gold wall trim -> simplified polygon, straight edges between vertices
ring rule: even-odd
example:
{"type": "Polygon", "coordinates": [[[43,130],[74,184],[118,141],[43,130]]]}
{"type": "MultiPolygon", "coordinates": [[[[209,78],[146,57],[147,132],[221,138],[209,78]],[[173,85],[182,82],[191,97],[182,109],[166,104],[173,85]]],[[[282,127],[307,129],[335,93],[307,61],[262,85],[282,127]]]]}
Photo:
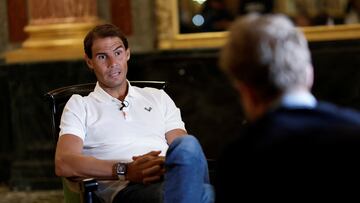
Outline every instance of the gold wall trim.
{"type": "Polygon", "coordinates": [[[22,48],[17,50],[11,51],[5,53],[5,59],[7,64],[16,63],[40,62],[49,61],[75,60],[79,60],[83,58],[84,53],[83,48],[82,46],[68,46],[70,47],[42,48],[36,48],[30,49],[22,48]]]}
{"type": "MultiPolygon", "coordinates": [[[[223,45],[226,40],[227,32],[211,32],[205,33],[183,34],[179,34],[177,0],[156,0],[157,34],[158,32],[157,41],[158,39],[157,47],[160,49],[180,49],[203,48],[217,48],[223,45]]],[[[309,41],[330,41],[337,40],[360,39],[360,24],[354,24],[352,25],[344,25],[322,26],[300,27],[309,41]]]]}
{"type": "Polygon", "coordinates": [[[208,33],[186,34],[177,34],[171,37],[171,38],[160,40],[158,45],[160,49],[180,49],[201,48],[214,48],[219,47],[224,44],[226,40],[227,32],[219,32],[215,33],[208,33]]]}
{"type": "Polygon", "coordinates": [[[341,40],[356,39],[360,39],[360,25],[358,24],[351,24],[347,25],[323,26],[303,27],[299,28],[304,32],[306,36],[309,41],[326,41],[341,40]]]}
{"type": "Polygon", "coordinates": [[[5,53],[5,59],[6,63],[19,63],[24,62],[47,61],[74,60],[83,58],[83,40],[88,31],[100,21],[93,21],[95,22],[81,23],[63,23],[59,24],[37,25],[30,25],[25,27],[25,31],[29,34],[29,38],[25,41],[23,43],[21,48],[17,50],[9,51],[5,53]]]}
{"type": "Polygon", "coordinates": [[[86,34],[96,23],[92,22],[93,23],[63,23],[59,24],[37,25],[29,25],[25,27],[25,32],[29,33],[29,37],[23,44],[23,48],[38,48],[49,47],[82,45],[82,41],[86,34]]]}

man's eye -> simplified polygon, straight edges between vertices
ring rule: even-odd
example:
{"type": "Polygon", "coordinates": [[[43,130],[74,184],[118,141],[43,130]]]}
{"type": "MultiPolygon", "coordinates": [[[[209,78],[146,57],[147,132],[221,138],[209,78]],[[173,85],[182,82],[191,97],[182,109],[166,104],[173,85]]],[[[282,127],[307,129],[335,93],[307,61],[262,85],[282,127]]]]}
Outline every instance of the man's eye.
{"type": "Polygon", "coordinates": [[[101,60],[103,60],[107,57],[104,55],[98,55],[97,58],[101,60]]]}
{"type": "Polygon", "coordinates": [[[120,53],[122,52],[118,51],[116,53],[115,51],[115,56],[118,56],[122,54],[120,53]]]}

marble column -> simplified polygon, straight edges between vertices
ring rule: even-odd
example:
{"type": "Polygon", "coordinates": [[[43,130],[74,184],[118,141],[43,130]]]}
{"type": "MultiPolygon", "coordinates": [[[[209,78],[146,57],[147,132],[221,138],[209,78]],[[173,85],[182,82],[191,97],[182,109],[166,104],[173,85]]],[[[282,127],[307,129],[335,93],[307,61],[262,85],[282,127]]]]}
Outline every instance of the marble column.
{"type": "Polygon", "coordinates": [[[93,26],[100,22],[97,13],[97,0],[27,0],[28,13],[29,17],[29,22],[25,29],[29,36],[23,43],[21,50],[16,50],[11,52],[6,55],[6,60],[8,63],[34,61],[74,59],[79,58],[83,55],[82,46],[82,42],[85,35],[93,26]]]}

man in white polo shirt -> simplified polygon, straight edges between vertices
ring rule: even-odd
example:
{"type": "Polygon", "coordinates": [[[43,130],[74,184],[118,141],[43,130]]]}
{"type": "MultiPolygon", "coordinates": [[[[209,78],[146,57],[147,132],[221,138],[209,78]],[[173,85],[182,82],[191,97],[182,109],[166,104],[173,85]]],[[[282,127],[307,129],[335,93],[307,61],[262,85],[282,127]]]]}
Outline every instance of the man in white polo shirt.
{"type": "Polygon", "coordinates": [[[97,195],[106,202],[214,202],[213,192],[209,182],[206,159],[198,142],[193,136],[187,135],[179,110],[169,96],[162,90],[151,88],[139,88],[131,85],[126,78],[128,68],[127,63],[130,57],[130,51],[127,40],[118,28],[110,24],[104,24],[95,27],[87,35],[84,40],[85,59],[89,67],[95,74],[97,78],[97,83],[94,91],[87,96],[73,95],[65,106],[61,119],[59,140],[57,145],[55,158],[56,174],[63,177],[94,177],[105,180],[99,182],[100,186],[97,195]]]}

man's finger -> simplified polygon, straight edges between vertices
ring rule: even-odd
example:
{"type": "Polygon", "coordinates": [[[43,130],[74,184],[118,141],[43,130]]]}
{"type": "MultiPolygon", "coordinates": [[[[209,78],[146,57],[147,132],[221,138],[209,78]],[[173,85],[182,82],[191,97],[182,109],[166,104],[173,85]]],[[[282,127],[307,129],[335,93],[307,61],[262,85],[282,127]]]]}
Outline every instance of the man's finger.
{"type": "Polygon", "coordinates": [[[133,164],[137,166],[138,168],[143,169],[151,168],[152,167],[158,165],[161,167],[163,167],[165,160],[163,157],[159,157],[145,156],[147,157],[142,157],[134,161],[133,164]]]}
{"type": "Polygon", "coordinates": [[[162,168],[158,165],[154,165],[156,166],[153,166],[149,168],[144,169],[142,172],[143,176],[145,177],[153,175],[158,174],[160,173],[162,168]]]}
{"type": "Polygon", "coordinates": [[[162,152],[159,150],[157,151],[151,151],[145,154],[137,156],[133,156],[132,159],[135,160],[143,157],[152,156],[157,156],[162,152]]]}
{"type": "Polygon", "coordinates": [[[148,184],[159,181],[161,178],[161,176],[150,176],[152,177],[147,177],[143,179],[143,184],[148,184]]]}

